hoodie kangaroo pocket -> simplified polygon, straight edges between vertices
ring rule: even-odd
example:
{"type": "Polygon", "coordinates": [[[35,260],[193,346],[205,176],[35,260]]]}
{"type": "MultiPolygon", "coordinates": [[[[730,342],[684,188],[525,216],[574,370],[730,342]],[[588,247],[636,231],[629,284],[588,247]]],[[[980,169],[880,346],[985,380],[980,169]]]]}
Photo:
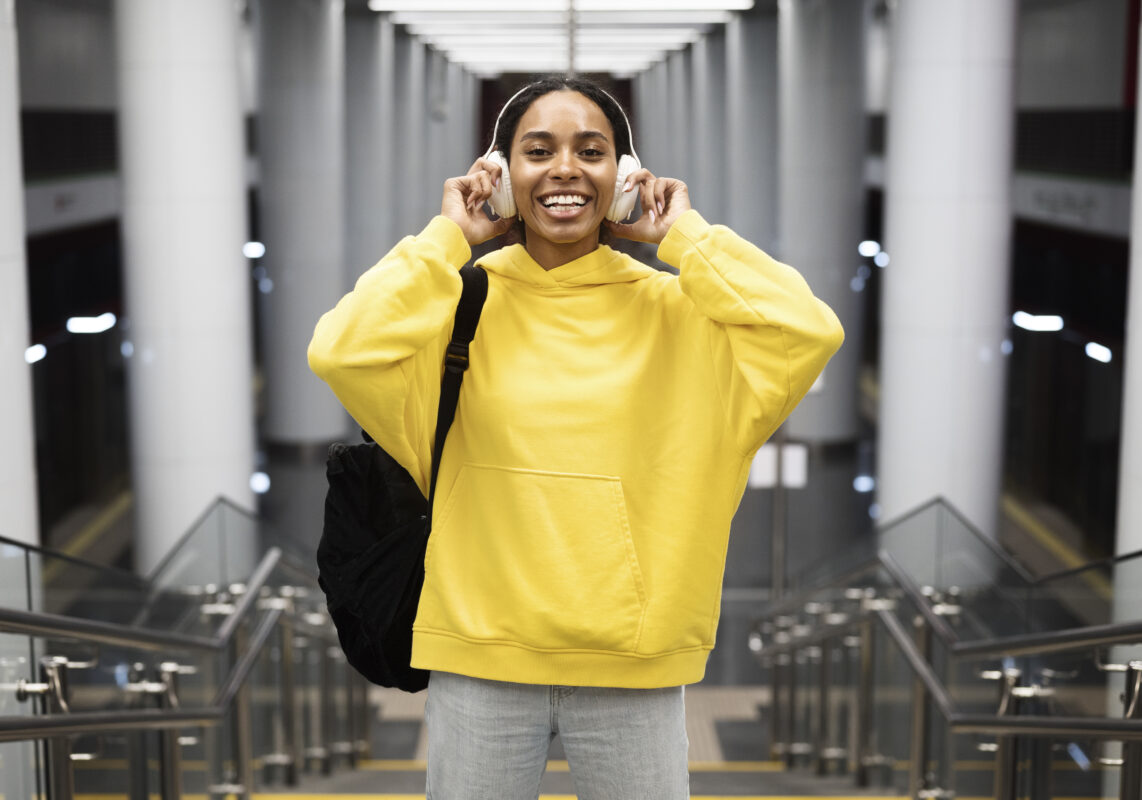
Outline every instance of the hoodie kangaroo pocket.
{"type": "Polygon", "coordinates": [[[432,629],[472,639],[508,642],[542,650],[637,651],[646,602],[645,591],[629,527],[621,482],[614,477],[533,471],[466,464],[461,470],[430,538],[426,564],[428,575],[417,620],[417,629],[432,629]]]}

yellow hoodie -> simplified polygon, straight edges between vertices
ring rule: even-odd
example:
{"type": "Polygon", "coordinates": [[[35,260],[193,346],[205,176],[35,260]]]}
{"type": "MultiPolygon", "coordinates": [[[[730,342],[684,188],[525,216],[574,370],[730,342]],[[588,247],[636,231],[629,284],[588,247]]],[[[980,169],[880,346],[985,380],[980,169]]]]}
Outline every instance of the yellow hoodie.
{"type": "MultiPolygon", "coordinates": [[[[659,272],[607,247],[545,272],[519,244],[496,251],[477,262],[489,272],[489,292],[472,346],[456,415],[440,465],[423,590],[414,629],[412,665],[482,678],[526,683],[651,688],[700,681],[716,630],[729,529],[755,452],[805,394],[844,336],[835,316],[794,269],[778,263],[725,227],[709,225],[693,210],[675,222],[657,251],[662,261],[680,268],[680,276],[659,272]]],[[[427,489],[442,362],[462,284],[458,271],[471,255],[458,225],[438,216],[418,236],[405,238],[317,323],[308,360],[362,427],[427,489]]]]}

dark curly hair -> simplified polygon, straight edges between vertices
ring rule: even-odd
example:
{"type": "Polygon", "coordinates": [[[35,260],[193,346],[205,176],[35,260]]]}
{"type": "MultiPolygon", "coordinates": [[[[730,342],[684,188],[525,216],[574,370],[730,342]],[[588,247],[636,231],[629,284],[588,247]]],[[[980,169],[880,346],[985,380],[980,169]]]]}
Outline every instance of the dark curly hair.
{"type": "Polygon", "coordinates": [[[611,126],[615,137],[615,152],[616,160],[623,155],[633,153],[632,145],[625,111],[613,97],[598,85],[583,78],[567,76],[549,76],[527,86],[505,105],[499,118],[498,128],[494,132],[493,150],[499,150],[510,161],[511,146],[521,118],[535,100],[550,93],[558,91],[573,91],[583,95],[596,104],[603,112],[611,126]]]}
{"type": "MultiPolygon", "coordinates": [[[[510,165],[511,147],[521,118],[536,100],[550,93],[560,91],[574,91],[594,102],[603,112],[611,126],[615,139],[615,161],[623,155],[634,153],[626,113],[616,99],[595,83],[579,77],[558,75],[547,77],[528,85],[506,104],[500,114],[498,126],[493,133],[492,149],[500,151],[510,165]]],[[[507,235],[508,242],[525,242],[525,226],[518,221],[507,235]]],[[[610,231],[604,226],[600,230],[600,243],[606,243],[610,237],[610,231]]]]}

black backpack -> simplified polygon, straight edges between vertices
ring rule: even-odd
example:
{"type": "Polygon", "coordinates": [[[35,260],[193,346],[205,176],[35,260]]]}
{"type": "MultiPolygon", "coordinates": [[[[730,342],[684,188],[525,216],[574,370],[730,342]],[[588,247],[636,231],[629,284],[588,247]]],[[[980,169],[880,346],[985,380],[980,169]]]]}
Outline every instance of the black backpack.
{"type": "Polygon", "coordinates": [[[320,584],[341,645],[350,664],[372,683],[414,692],[427,688],[428,672],[410,667],[413,625],[424,580],[424,559],[431,519],[431,503],[444,443],[454,416],[464,372],[468,365],[468,345],[473,338],[487,291],[487,274],[475,266],[461,269],[464,286],[445,358],[433,451],[429,497],[425,498],[408,472],[364,433],[365,443],[351,445],[336,443],[330,447],[327,463],[328,488],[325,503],[323,532],[316,552],[320,584]]]}

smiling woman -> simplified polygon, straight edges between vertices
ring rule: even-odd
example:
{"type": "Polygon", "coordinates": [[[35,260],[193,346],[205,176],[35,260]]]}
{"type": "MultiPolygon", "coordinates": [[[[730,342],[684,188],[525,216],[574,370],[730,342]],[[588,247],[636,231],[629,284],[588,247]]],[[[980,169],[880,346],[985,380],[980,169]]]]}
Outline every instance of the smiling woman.
{"type": "Polygon", "coordinates": [[[757,450],[802,398],[843,338],[840,324],[795,271],[693,210],[683,181],[654,175],[637,161],[624,112],[608,93],[576,78],[552,78],[526,87],[508,101],[497,123],[492,150],[444,186],[441,213],[417,236],[405,238],[319,321],[309,351],[310,364],[368,433],[427,490],[441,371],[463,282],[458,273],[474,246],[521,226],[524,241],[491,252],[476,263],[488,273],[487,298],[468,355],[470,364],[438,470],[423,588],[413,629],[411,666],[428,671],[428,797],[509,800],[536,797],[550,739],[559,731],[578,796],[679,800],[688,796],[687,751],[682,686],[700,680],[715,637],[729,526],[757,450]],[[599,242],[602,233],[658,244],[658,258],[678,268],[680,276],[653,269],[599,242]]]}

